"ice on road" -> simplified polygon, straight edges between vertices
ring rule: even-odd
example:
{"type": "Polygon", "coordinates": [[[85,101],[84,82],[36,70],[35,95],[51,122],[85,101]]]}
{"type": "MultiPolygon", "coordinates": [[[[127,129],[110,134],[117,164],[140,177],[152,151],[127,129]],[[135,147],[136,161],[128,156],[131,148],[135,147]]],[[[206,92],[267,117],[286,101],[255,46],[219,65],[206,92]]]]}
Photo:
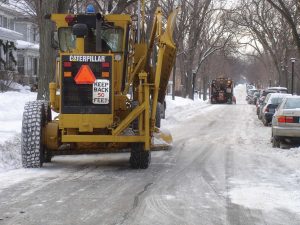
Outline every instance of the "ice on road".
{"type": "Polygon", "coordinates": [[[174,143],[172,151],[152,152],[152,165],[146,170],[133,170],[129,168],[129,153],[54,157],[52,162],[39,169],[20,169],[3,171],[0,175],[0,224],[20,224],[24,225],[41,224],[96,224],[151,225],[155,224],[186,225],[221,225],[225,224],[240,225],[268,224],[273,225],[300,225],[300,153],[300,149],[272,149],[270,141],[270,127],[265,127],[256,119],[255,106],[246,104],[245,99],[245,86],[240,85],[235,88],[237,105],[213,105],[199,100],[195,102],[177,97],[175,102],[168,98],[167,115],[161,126],[171,131],[174,143]]]}

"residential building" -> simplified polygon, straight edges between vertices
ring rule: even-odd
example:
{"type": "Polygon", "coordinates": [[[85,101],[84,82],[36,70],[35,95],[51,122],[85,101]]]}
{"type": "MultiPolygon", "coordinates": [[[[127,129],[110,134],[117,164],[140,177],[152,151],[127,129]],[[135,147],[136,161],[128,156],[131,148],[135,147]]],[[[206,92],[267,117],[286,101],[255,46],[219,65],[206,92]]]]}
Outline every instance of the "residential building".
{"type": "Polygon", "coordinates": [[[27,84],[32,84],[37,81],[38,73],[39,55],[38,32],[37,25],[32,22],[31,16],[26,15],[26,13],[22,11],[22,7],[16,7],[15,2],[7,0],[0,0],[0,71],[4,74],[8,71],[13,72],[15,81],[27,84]]]}

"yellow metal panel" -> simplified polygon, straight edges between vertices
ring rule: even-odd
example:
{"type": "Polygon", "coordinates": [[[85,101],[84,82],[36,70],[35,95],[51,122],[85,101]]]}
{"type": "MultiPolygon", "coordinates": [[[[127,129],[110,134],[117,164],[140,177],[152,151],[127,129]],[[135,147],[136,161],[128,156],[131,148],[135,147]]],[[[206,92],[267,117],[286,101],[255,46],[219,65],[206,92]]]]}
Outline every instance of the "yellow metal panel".
{"type": "Polygon", "coordinates": [[[70,14],[51,14],[51,20],[55,22],[57,27],[57,28],[64,27],[68,27],[68,25],[66,21],[65,22],[65,17],[68,15],[72,15],[70,14]]]}
{"type": "Polygon", "coordinates": [[[105,20],[109,21],[110,22],[121,22],[121,20],[124,24],[124,22],[128,23],[131,22],[131,17],[130,15],[122,14],[108,14],[110,15],[106,15],[104,16],[105,20]]]}
{"type": "Polygon", "coordinates": [[[113,122],[113,115],[111,114],[60,114],[59,117],[59,127],[60,129],[69,128],[79,128],[80,133],[81,132],[92,132],[94,127],[95,128],[105,128],[110,126],[113,122]]]}
{"type": "Polygon", "coordinates": [[[50,122],[46,125],[45,130],[45,139],[44,137],[46,147],[51,150],[57,150],[59,146],[58,134],[59,128],[58,130],[58,125],[57,121],[53,121],[55,122],[50,122]]]}
{"type": "Polygon", "coordinates": [[[106,143],[113,142],[117,143],[118,142],[132,143],[137,142],[143,142],[145,141],[145,137],[143,136],[122,136],[104,135],[62,135],[62,141],[63,143],[82,142],[102,142],[106,143]]]}

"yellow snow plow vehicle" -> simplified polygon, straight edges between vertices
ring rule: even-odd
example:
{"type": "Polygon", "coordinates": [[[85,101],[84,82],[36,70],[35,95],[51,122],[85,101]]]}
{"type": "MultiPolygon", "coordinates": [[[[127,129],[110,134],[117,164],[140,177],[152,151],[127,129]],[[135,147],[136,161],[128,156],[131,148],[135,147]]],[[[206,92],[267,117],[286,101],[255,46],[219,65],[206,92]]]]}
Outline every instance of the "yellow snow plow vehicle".
{"type": "Polygon", "coordinates": [[[142,20],[136,22],[130,15],[120,14],[113,14],[103,15],[93,12],[75,15],[67,14],[51,14],[46,17],[56,23],[59,48],[59,58],[56,65],[56,81],[49,84],[50,96],[50,102],[44,101],[36,101],[27,103],[23,114],[22,137],[22,160],[23,166],[28,168],[41,167],[44,162],[50,162],[52,156],[58,155],[108,152],[123,149],[131,149],[130,162],[131,167],[144,169],[149,166],[151,157],[151,149],[169,147],[172,141],[170,134],[165,134],[159,130],[160,122],[161,106],[164,102],[165,95],[169,78],[174,62],[176,54],[176,48],[172,36],[176,18],[176,10],[169,15],[165,29],[163,30],[161,9],[157,8],[154,18],[152,32],[147,42],[143,33],[144,27],[142,20]],[[58,114],[53,120],[51,114],[51,109],[58,114]],[[158,140],[159,145],[155,145],[155,136],[158,140]]]}

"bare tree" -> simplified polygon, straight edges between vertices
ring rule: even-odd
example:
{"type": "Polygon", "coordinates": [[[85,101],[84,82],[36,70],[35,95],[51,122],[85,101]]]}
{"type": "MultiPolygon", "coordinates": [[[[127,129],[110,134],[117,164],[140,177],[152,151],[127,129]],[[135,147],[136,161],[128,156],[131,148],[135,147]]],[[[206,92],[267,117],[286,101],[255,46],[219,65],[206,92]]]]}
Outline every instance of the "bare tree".
{"type": "Polygon", "coordinates": [[[275,9],[284,17],[292,32],[293,37],[299,53],[300,53],[300,35],[298,32],[297,28],[299,24],[299,18],[300,4],[298,0],[284,0],[286,1],[280,0],[265,0],[275,9]]]}
{"type": "Polygon", "coordinates": [[[290,32],[290,30],[282,16],[275,11],[265,0],[242,0],[238,6],[238,7],[231,11],[231,20],[239,27],[240,31],[239,35],[244,37],[247,41],[247,45],[252,47],[257,52],[251,55],[258,55],[261,60],[267,60],[264,56],[268,55],[272,60],[272,66],[268,65],[269,61],[264,63],[269,72],[270,79],[275,80],[275,84],[280,85],[284,85],[287,78],[282,74],[281,63],[282,61],[286,61],[288,51],[291,47],[292,43],[290,32]]]}

